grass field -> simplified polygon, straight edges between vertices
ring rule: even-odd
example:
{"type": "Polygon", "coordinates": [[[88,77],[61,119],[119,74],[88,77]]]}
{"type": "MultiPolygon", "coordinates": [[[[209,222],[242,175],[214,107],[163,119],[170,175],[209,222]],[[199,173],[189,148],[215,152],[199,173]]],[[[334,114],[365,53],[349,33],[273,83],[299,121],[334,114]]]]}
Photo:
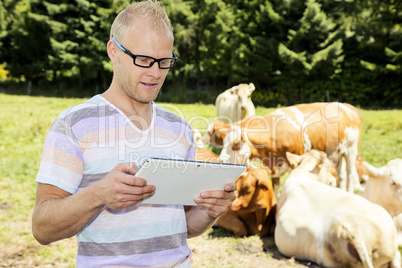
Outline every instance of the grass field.
{"type": "MultiPolygon", "coordinates": [[[[53,121],[60,112],[73,105],[83,102],[83,99],[70,99],[18,96],[0,94],[0,267],[74,267],[75,255],[75,245],[74,238],[44,247],[39,245],[32,236],[30,219],[34,204],[36,184],[34,180],[39,167],[43,144],[49,128],[53,121]]],[[[389,160],[402,156],[402,110],[360,110],[364,122],[360,152],[367,161],[376,166],[384,165],[389,160]]],[[[206,249],[199,247],[194,252],[194,260],[193,267],[253,267],[245,262],[241,265],[238,252],[233,249],[245,243],[257,238],[234,238],[227,235],[214,235],[212,228],[208,233],[194,240],[189,242],[191,247],[201,246],[206,239],[216,245],[213,261],[208,252],[211,244],[206,244],[206,249]],[[230,263],[236,255],[234,260],[239,266],[230,263]]],[[[175,105],[162,103],[161,106],[174,112],[188,121],[192,126],[204,131],[216,115],[215,107],[211,105],[195,104],[175,105]]],[[[269,253],[258,251],[253,255],[249,253],[243,255],[245,261],[248,255],[254,257],[254,265],[257,258],[266,259],[272,258],[269,253]]],[[[274,109],[257,107],[256,114],[263,115],[268,113],[274,109]]],[[[274,247],[271,240],[262,241],[264,248],[274,247]]]]}

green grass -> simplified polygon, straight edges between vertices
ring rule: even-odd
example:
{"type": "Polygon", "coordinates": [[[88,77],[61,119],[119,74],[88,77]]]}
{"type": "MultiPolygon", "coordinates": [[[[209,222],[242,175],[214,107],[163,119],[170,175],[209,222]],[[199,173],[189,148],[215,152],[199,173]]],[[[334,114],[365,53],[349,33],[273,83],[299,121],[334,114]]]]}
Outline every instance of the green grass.
{"type": "Polygon", "coordinates": [[[376,166],[381,166],[386,164],[389,160],[402,157],[402,110],[385,110],[381,111],[361,110],[361,114],[363,119],[362,134],[362,140],[360,148],[360,152],[366,161],[376,166]]]}
{"type": "MultiPolygon", "coordinates": [[[[59,113],[71,106],[85,101],[85,99],[74,99],[16,96],[0,94],[0,222],[0,248],[9,248],[13,246],[17,249],[21,249],[28,255],[34,257],[38,263],[60,263],[65,267],[74,267],[75,245],[73,241],[71,244],[57,243],[47,247],[39,247],[32,236],[30,229],[30,218],[34,206],[36,185],[35,180],[36,174],[39,168],[43,145],[48,131],[53,121],[59,113]]],[[[360,110],[364,122],[360,152],[366,160],[376,166],[384,165],[388,160],[402,156],[402,110],[382,110],[376,111],[360,110]]],[[[187,120],[190,124],[204,133],[209,123],[216,117],[216,111],[214,105],[192,104],[170,104],[160,103],[161,106],[170,110],[187,120]]],[[[271,112],[274,108],[257,107],[256,112],[259,116],[271,112]]],[[[232,244],[238,241],[233,239],[232,244]]]]}

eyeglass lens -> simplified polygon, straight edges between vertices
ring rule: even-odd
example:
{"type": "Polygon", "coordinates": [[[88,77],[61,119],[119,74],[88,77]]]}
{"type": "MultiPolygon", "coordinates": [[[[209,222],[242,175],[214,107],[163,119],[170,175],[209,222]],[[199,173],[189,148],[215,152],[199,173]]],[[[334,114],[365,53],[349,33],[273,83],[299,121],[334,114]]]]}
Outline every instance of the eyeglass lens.
{"type": "Polygon", "coordinates": [[[156,60],[150,57],[142,56],[136,56],[134,60],[134,64],[143,67],[150,67],[156,62],[158,62],[159,66],[159,68],[169,68],[173,66],[176,60],[174,59],[167,59],[169,58],[164,59],[156,60]]]}

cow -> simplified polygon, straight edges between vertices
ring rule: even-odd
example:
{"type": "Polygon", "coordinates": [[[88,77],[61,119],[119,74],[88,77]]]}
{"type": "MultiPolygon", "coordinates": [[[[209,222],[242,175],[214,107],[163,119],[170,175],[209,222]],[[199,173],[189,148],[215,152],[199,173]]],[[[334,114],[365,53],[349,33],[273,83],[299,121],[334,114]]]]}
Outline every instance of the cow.
{"type": "MultiPolygon", "coordinates": [[[[367,268],[388,267],[401,268],[401,259],[396,238],[396,228],[391,216],[384,208],[367,200],[360,196],[323,183],[317,176],[328,176],[328,172],[322,172],[320,168],[312,169],[303,163],[304,159],[297,167],[292,170],[284,183],[278,203],[274,236],[275,243],[280,253],[286,256],[314,262],[324,267],[340,267],[367,268]]],[[[311,153],[306,153],[307,157],[311,153]]]]}
{"type": "Polygon", "coordinates": [[[251,96],[255,89],[253,82],[249,84],[240,84],[231,88],[226,90],[220,94],[218,96],[215,102],[218,118],[229,123],[232,123],[251,116],[255,115],[255,107],[251,100],[251,96]]]}
{"type": "Polygon", "coordinates": [[[198,161],[215,162],[220,162],[218,159],[218,155],[209,150],[203,149],[196,149],[195,158],[198,161]]]}
{"type": "Polygon", "coordinates": [[[365,161],[364,166],[368,173],[369,179],[367,180],[365,188],[362,194],[363,197],[372,202],[384,207],[393,218],[398,231],[398,244],[402,246],[402,159],[398,158],[389,161],[386,165],[379,168],[377,168],[365,161]]]}
{"type": "Polygon", "coordinates": [[[274,195],[271,181],[269,175],[269,170],[262,167],[247,166],[247,170],[238,178],[234,181],[237,185],[236,198],[232,204],[231,208],[217,220],[216,225],[226,229],[238,236],[243,236],[254,235],[265,236],[273,233],[275,224],[275,214],[277,201],[274,195]]]}
{"type": "Polygon", "coordinates": [[[228,135],[224,136],[223,147],[219,159],[224,162],[248,162],[243,158],[257,159],[261,160],[263,164],[272,170],[272,178],[275,192],[278,196],[279,177],[291,169],[285,154],[289,152],[300,155],[313,149],[326,152],[330,159],[334,162],[339,180],[339,187],[350,192],[361,188],[356,168],[356,160],[360,143],[362,121],[358,110],[350,104],[334,102],[336,103],[319,103],[303,104],[277,109],[264,117],[255,117],[244,126],[238,125],[232,125],[228,135]]]}
{"type": "Polygon", "coordinates": [[[202,136],[200,132],[197,128],[193,128],[193,137],[196,150],[197,149],[204,149],[206,147],[203,141],[203,140],[202,136]]]}

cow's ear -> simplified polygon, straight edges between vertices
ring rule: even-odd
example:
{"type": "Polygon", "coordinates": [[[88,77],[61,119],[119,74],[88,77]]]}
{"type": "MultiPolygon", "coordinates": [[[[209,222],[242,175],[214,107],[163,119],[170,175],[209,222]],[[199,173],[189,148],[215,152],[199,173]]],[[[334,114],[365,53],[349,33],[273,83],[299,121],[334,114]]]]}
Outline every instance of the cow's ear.
{"type": "Polygon", "coordinates": [[[250,83],[249,86],[250,92],[253,92],[255,89],[255,87],[253,83],[250,83]]]}
{"type": "Polygon", "coordinates": [[[369,175],[376,177],[385,177],[389,176],[390,172],[388,168],[389,167],[384,166],[380,168],[377,168],[368,163],[369,162],[364,161],[363,164],[367,171],[369,175]]]}
{"type": "Polygon", "coordinates": [[[294,169],[295,168],[300,164],[301,160],[301,156],[299,155],[294,154],[289,152],[286,152],[286,157],[290,164],[290,167],[294,169]]]}
{"type": "Polygon", "coordinates": [[[237,94],[238,92],[238,86],[235,86],[231,88],[230,91],[231,94],[237,94]]]}

